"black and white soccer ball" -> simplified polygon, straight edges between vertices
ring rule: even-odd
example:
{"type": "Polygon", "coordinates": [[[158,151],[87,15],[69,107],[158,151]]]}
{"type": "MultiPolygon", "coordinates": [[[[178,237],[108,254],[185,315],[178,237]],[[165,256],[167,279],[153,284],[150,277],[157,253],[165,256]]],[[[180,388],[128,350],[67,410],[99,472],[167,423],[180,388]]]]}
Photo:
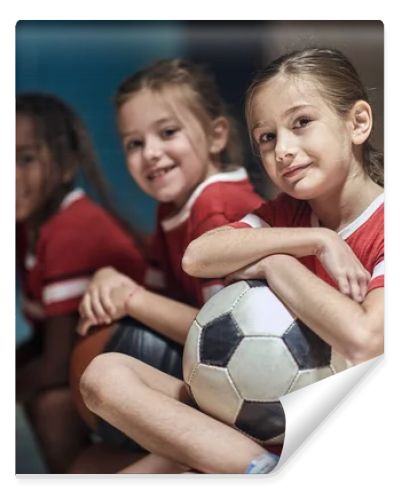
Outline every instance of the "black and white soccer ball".
{"type": "Polygon", "coordinates": [[[277,444],[283,442],[285,427],[285,415],[279,399],[286,394],[329,376],[348,367],[348,362],[299,320],[295,318],[263,281],[259,280],[238,281],[224,288],[210,299],[199,312],[189,331],[184,350],[183,365],[184,380],[194,400],[202,411],[238,429],[262,444],[277,444]]]}

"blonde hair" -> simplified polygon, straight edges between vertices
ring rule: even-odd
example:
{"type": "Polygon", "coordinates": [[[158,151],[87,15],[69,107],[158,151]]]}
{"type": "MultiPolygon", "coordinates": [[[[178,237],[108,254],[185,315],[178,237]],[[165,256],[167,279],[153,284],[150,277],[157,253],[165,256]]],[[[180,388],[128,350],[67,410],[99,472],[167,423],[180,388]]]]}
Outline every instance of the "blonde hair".
{"type": "MultiPolygon", "coordinates": [[[[352,64],[340,51],[331,49],[309,48],[284,55],[275,60],[258,73],[247,91],[246,102],[246,117],[248,124],[250,123],[251,105],[252,97],[257,89],[277,75],[296,76],[306,76],[318,82],[321,94],[324,98],[340,116],[345,116],[359,99],[369,102],[369,98],[357,72],[352,64]]],[[[383,153],[377,151],[372,145],[369,139],[363,145],[363,167],[372,180],[383,187],[384,184],[384,174],[383,153]]]]}
{"type": "Polygon", "coordinates": [[[218,92],[214,78],[201,66],[179,59],[164,59],[157,62],[128,77],[119,87],[114,99],[117,110],[136,93],[145,88],[155,92],[160,92],[169,88],[179,88],[187,106],[198,119],[203,128],[207,131],[212,121],[219,117],[224,117],[228,120],[230,132],[227,145],[220,155],[219,159],[222,165],[222,169],[226,169],[231,165],[238,165],[242,163],[242,150],[237,127],[235,120],[227,113],[226,106],[218,92]]]}

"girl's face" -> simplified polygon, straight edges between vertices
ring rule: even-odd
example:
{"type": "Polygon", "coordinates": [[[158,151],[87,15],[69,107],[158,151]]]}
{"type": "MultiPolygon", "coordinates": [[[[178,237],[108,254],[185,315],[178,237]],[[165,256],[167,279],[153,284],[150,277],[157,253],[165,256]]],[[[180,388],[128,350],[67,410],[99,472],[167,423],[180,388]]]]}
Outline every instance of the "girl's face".
{"type": "Polygon", "coordinates": [[[46,167],[50,162],[50,150],[40,142],[35,131],[34,123],[30,117],[22,115],[17,115],[16,120],[16,218],[17,222],[24,221],[28,219],[38,211],[43,204],[46,178],[46,167]]]}
{"type": "Polygon", "coordinates": [[[210,149],[209,142],[203,127],[199,121],[172,89],[167,90],[163,95],[151,91],[147,89],[143,89],[135,94],[121,106],[118,112],[118,125],[124,148],[128,170],[136,182],[144,192],[161,202],[173,202],[178,209],[184,204],[198,184],[218,170],[210,158],[210,149]]]}
{"type": "Polygon", "coordinates": [[[250,116],[250,125],[252,137],[258,148],[262,163],[271,180],[283,191],[297,199],[310,200],[334,192],[342,186],[348,177],[352,166],[352,144],[350,127],[346,120],[339,118],[335,111],[326,102],[318,91],[316,83],[305,79],[294,80],[281,76],[276,76],[256,90],[251,103],[250,116]]]}

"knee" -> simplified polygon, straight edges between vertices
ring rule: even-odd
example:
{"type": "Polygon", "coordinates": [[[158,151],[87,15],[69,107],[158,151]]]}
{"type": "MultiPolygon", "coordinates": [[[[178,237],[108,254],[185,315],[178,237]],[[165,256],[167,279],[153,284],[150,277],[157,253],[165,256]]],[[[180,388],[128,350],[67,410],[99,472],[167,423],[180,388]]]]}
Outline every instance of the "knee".
{"type": "Polygon", "coordinates": [[[127,369],[123,361],[122,355],[118,353],[105,353],[99,355],[91,361],[81,376],[79,387],[82,398],[86,406],[94,413],[98,413],[102,406],[106,405],[112,398],[113,394],[120,388],[126,375],[127,369]]]}

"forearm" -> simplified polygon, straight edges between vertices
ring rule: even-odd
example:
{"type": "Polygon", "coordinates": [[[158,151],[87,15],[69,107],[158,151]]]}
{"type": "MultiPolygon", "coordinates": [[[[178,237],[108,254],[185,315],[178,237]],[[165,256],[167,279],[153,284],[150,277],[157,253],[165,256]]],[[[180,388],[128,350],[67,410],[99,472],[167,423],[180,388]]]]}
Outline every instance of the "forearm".
{"type": "MultiPolygon", "coordinates": [[[[368,296],[365,304],[360,304],[352,300],[321,280],[295,259],[289,256],[281,255],[276,255],[266,260],[265,275],[269,286],[294,314],[303,321],[324,340],[345,357],[354,363],[362,362],[382,353],[383,349],[383,300],[377,302],[382,303],[382,308],[378,306],[378,311],[371,312],[368,307],[368,296]]],[[[383,293],[383,289],[372,291],[375,298],[379,294],[383,293]]]]}
{"type": "Polygon", "coordinates": [[[144,289],[142,289],[129,300],[127,307],[128,314],[153,329],[180,344],[184,344],[191,325],[199,310],[192,307],[144,289]]]}
{"type": "Polygon", "coordinates": [[[208,278],[215,277],[223,277],[267,256],[275,254],[287,254],[297,257],[301,257],[318,253],[325,239],[329,236],[330,230],[322,228],[242,228],[238,229],[228,228],[220,228],[203,235],[190,243],[182,261],[182,267],[189,275],[208,278]]]}

